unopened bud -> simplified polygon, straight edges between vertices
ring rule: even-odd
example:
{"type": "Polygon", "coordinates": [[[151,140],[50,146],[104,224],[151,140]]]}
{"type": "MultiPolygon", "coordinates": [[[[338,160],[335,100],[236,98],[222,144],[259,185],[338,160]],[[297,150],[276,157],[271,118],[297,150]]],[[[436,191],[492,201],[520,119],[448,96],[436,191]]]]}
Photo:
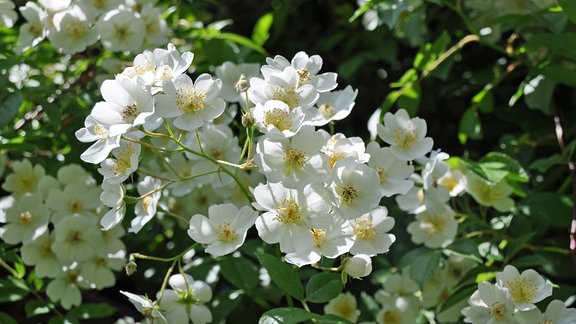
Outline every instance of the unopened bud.
{"type": "Polygon", "coordinates": [[[235,85],[235,88],[237,92],[242,93],[247,91],[249,87],[249,86],[248,82],[244,74],[241,74],[239,79],[235,85]]]}
{"type": "Polygon", "coordinates": [[[247,128],[251,127],[254,125],[255,121],[253,115],[249,112],[242,114],[242,125],[247,128]]]}
{"type": "Polygon", "coordinates": [[[125,266],[125,270],[128,276],[132,275],[137,269],[137,265],[133,256],[130,256],[128,263],[125,266]]]}
{"type": "Polygon", "coordinates": [[[346,260],[344,266],[344,271],[352,277],[364,277],[368,275],[372,272],[372,264],[371,259],[368,255],[362,254],[358,254],[346,260]]]}

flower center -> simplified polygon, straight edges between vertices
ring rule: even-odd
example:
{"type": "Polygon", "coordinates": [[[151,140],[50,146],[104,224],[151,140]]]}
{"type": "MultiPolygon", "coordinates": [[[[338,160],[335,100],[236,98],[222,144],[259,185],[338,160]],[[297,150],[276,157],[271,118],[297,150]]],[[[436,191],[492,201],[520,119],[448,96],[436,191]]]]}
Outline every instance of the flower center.
{"type": "Polygon", "coordinates": [[[527,303],[531,301],[534,297],[538,288],[535,285],[524,278],[517,277],[513,280],[506,283],[509,285],[507,285],[513,298],[516,303],[527,303]]]}
{"type": "Polygon", "coordinates": [[[142,202],[142,206],[143,210],[147,211],[149,207],[152,203],[153,202],[153,198],[151,196],[147,196],[143,198],[142,202]]]}
{"type": "Polygon", "coordinates": [[[131,33],[129,28],[125,25],[115,25],[115,29],[116,35],[119,40],[124,40],[128,38],[131,33]]]}
{"type": "Polygon", "coordinates": [[[299,77],[299,85],[303,85],[307,83],[311,80],[311,78],[310,74],[306,68],[300,68],[302,69],[297,69],[297,73],[299,77]]]}
{"type": "Polygon", "coordinates": [[[342,187],[341,187],[339,191],[339,194],[341,202],[348,205],[352,204],[357,197],[358,197],[358,193],[356,189],[352,186],[350,185],[346,185],[342,187]]]}
{"type": "Polygon", "coordinates": [[[72,200],[68,202],[68,210],[73,213],[81,211],[83,208],[83,204],[81,201],[77,200],[72,200]]]}
{"type": "Polygon", "coordinates": [[[363,216],[355,221],[353,225],[354,232],[356,236],[356,239],[372,240],[376,235],[377,234],[373,227],[372,221],[369,217],[363,216]]]}
{"type": "Polygon", "coordinates": [[[178,89],[176,93],[176,103],[178,107],[182,112],[187,113],[198,113],[204,108],[206,99],[206,92],[202,90],[197,89],[193,86],[185,86],[185,87],[178,89]]]}
{"type": "Polygon", "coordinates": [[[305,162],[306,156],[301,150],[291,147],[285,151],[284,154],[284,158],[286,165],[289,170],[298,170],[302,168],[305,162]]]}
{"type": "Polygon", "coordinates": [[[43,260],[54,259],[56,259],[56,256],[51,247],[52,243],[50,240],[48,240],[43,242],[40,248],[41,255],[43,258],[43,260]]]}
{"type": "Polygon", "coordinates": [[[326,230],[322,229],[313,229],[315,228],[311,229],[311,230],[314,241],[314,246],[317,247],[321,247],[323,244],[325,240],[326,234],[326,230]]]}
{"type": "Polygon", "coordinates": [[[230,243],[231,242],[235,241],[238,237],[240,235],[238,235],[235,227],[231,225],[230,224],[229,222],[225,222],[225,223],[218,225],[217,232],[218,239],[221,241],[230,243]]]}
{"type": "Polygon", "coordinates": [[[28,172],[26,173],[21,175],[18,180],[16,185],[15,192],[21,193],[33,191],[37,184],[38,180],[33,172],[28,172]]]}
{"type": "Polygon", "coordinates": [[[81,232],[77,230],[73,230],[69,232],[67,236],[67,242],[68,242],[73,245],[76,245],[83,241],[81,232]]]}
{"type": "Polygon", "coordinates": [[[386,311],[383,315],[383,323],[400,324],[402,321],[402,317],[400,313],[396,310],[388,310],[390,311],[386,311]]]}
{"type": "Polygon", "coordinates": [[[126,173],[127,171],[131,166],[131,157],[133,153],[134,155],[135,150],[133,146],[131,145],[126,145],[128,146],[121,147],[118,151],[118,157],[115,164],[113,168],[113,171],[114,175],[117,175],[126,173]]]}
{"type": "Polygon", "coordinates": [[[281,131],[288,130],[291,128],[292,124],[291,119],[290,121],[289,113],[281,109],[275,108],[265,112],[264,120],[264,124],[267,128],[270,124],[274,126],[281,131]]]}
{"type": "Polygon", "coordinates": [[[138,114],[138,108],[136,104],[131,104],[133,105],[129,105],[125,106],[121,113],[121,115],[124,121],[128,123],[133,123],[138,114]]]}
{"type": "Polygon", "coordinates": [[[335,163],[342,159],[346,157],[346,154],[341,152],[332,152],[330,155],[329,164],[331,169],[332,169],[335,163]]]}
{"type": "Polygon", "coordinates": [[[33,35],[33,36],[38,37],[42,36],[43,28],[41,24],[33,23],[32,22],[28,28],[28,32],[33,35]]]}
{"type": "Polygon", "coordinates": [[[276,220],[285,224],[291,224],[299,222],[301,219],[301,215],[299,206],[292,198],[287,198],[278,206],[276,220]]]}
{"type": "Polygon", "coordinates": [[[77,19],[73,19],[67,27],[66,33],[72,38],[74,38],[78,39],[83,37],[86,33],[86,27],[82,22],[77,19]]]}
{"type": "Polygon", "coordinates": [[[107,137],[108,133],[103,127],[99,125],[95,125],[94,127],[94,131],[96,135],[97,135],[101,138],[107,137]]]}
{"type": "Polygon", "coordinates": [[[435,235],[439,233],[441,233],[445,226],[445,221],[439,214],[435,213],[432,215],[427,214],[429,215],[422,221],[423,224],[423,228],[425,232],[431,235],[435,235]]]}
{"type": "Polygon", "coordinates": [[[34,215],[33,213],[29,211],[21,212],[18,218],[20,224],[24,226],[26,226],[32,223],[34,219],[34,215]]]}
{"type": "Polygon", "coordinates": [[[505,305],[499,302],[494,302],[489,308],[489,315],[494,318],[498,320],[502,319],[505,316],[506,312],[505,305]]]}
{"type": "Polygon", "coordinates": [[[418,139],[418,134],[415,130],[411,129],[402,129],[398,128],[394,130],[394,140],[396,145],[404,149],[409,149],[411,148],[417,143],[418,139]]]}
{"type": "Polygon", "coordinates": [[[319,113],[326,119],[328,119],[332,117],[336,114],[336,107],[331,103],[325,103],[319,106],[318,109],[319,113]]]}
{"type": "Polygon", "coordinates": [[[292,109],[300,105],[300,100],[299,95],[296,93],[294,85],[290,87],[286,88],[279,87],[275,87],[272,91],[272,95],[271,100],[277,100],[282,101],[288,105],[290,109],[292,109]]]}
{"type": "Polygon", "coordinates": [[[71,284],[73,284],[77,283],[79,276],[78,272],[74,271],[68,271],[66,274],[66,281],[71,284]]]}
{"type": "Polygon", "coordinates": [[[387,171],[383,168],[377,166],[373,168],[378,174],[380,180],[380,184],[384,184],[387,181],[388,175],[387,171]]]}

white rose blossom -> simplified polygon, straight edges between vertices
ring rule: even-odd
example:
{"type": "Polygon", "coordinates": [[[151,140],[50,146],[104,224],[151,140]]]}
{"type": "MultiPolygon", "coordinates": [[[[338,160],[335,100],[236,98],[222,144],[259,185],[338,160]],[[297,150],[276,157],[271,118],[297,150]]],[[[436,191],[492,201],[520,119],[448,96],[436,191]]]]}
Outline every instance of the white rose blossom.
{"type": "Polygon", "coordinates": [[[239,248],[244,242],[248,229],[253,226],[258,214],[248,206],[239,208],[232,204],[226,203],[227,204],[214,205],[209,208],[208,217],[198,214],[194,215],[190,220],[190,226],[188,230],[188,235],[194,240],[202,244],[207,244],[205,251],[215,257],[225,255],[233,252],[239,248]]]}

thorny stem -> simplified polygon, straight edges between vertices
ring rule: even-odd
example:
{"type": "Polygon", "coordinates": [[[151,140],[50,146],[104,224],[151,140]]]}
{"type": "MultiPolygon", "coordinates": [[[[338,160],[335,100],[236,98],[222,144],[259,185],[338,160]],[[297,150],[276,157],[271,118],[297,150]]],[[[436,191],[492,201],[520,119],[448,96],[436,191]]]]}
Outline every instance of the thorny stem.
{"type": "Polygon", "coordinates": [[[555,130],[557,141],[563,156],[567,164],[570,173],[570,177],[572,186],[572,199],[573,203],[572,212],[572,217],[569,236],[569,250],[572,260],[574,273],[576,274],[576,167],[574,163],[570,158],[569,153],[566,149],[566,147],[563,136],[563,129],[560,118],[560,115],[556,105],[553,104],[552,107],[554,112],[554,116],[555,130]]]}

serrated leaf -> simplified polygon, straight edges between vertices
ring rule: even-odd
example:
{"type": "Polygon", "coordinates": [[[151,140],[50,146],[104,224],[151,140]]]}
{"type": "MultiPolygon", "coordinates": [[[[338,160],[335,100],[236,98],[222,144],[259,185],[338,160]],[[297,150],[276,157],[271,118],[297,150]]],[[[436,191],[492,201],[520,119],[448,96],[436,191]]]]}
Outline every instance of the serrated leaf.
{"type": "Polygon", "coordinates": [[[343,287],[339,273],[318,273],[311,277],[306,286],[306,300],[315,303],[322,303],[327,302],[335,298],[342,292],[343,287]]]}
{"type": "Polygon", "coordinates": [[[220,272],[225,279],[235,286],[246,291],[250,291],[258,285],[258,268],[249,259],[243,258],[226,257],[219,260],[218,263],[220,266],[220,272]]]}
{"type": "Polygon", "coordinates": [[[429,282],[432,277],[434,273],[438,268],[440,264],[441,258],[441,251],[434,250],[419,256],[411,263],[410,268],[410,277],[415,281],[416,281],[421,289],[429,282]]]}
{"type": "Polygon", "coordinates": [[[23,95],[19,92],[15,92],[8,94],[0,104],[0,128],[10,123],[18,111],[23,101],[23,95]]]}
{"type": "Polygon", "coordinates": [[[315,315],[303,309],[291,307],[284,307],[270,310],[264,313],[260,319],[258,324],[290,324],[301,323],[307,320],[313,319],[315,315]]]}
{"type": "Polygon", "coordinates": [[[288,294],[299,300],[304,300],[304,289],[300,280],[296,274],[294,268],[290,265],[284,262],[280,258],[264,253],[255,253],[260,263],[268,272],[273,282],[288,294]]]}

